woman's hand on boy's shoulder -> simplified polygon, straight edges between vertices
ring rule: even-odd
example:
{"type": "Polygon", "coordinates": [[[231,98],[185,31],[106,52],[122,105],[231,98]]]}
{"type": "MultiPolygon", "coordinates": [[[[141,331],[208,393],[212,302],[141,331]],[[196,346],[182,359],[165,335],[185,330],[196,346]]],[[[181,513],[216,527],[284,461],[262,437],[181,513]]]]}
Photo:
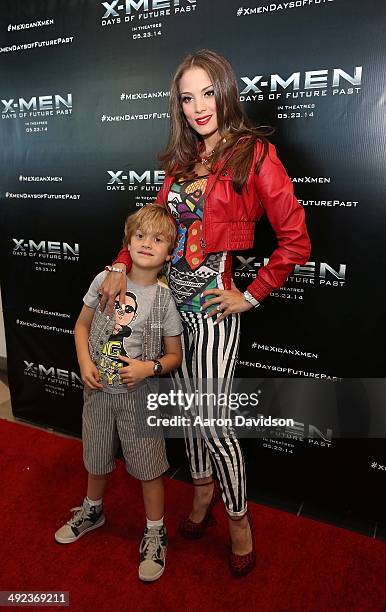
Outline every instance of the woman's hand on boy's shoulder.
{"type": "Polygon", "coordinates": [[[119,372],[123,382],[125,384],[129,387],[133,387],[137,384],[142,380],[154,374],[154,363],[151,361],[145,361],[138,359],[133,359],[119,354],[119,358],[124,362],[128,364],[120,369],[119,372]]]}
{"type": "Polygon", "coordinates": [[[112,315],[114,308],[114,303],[117,296],[119,294],[119,303],[125,303],[125,295],[127,287],[126,272],[126,266],[120,263],[114,265],[114,269],[121,269],[123,272],[111,271],[109,272],[99,288],[99,294],[100,298],[99,303],[99,307],[102,312],[106,309],[106,314],[112,315]]]}

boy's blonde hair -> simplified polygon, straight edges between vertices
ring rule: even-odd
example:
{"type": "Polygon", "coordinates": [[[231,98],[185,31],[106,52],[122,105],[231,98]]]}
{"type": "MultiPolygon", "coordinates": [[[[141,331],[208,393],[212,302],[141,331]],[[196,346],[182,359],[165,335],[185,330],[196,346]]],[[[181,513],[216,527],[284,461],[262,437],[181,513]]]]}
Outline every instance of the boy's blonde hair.
{"type": "Polygon", "coordinates": [[[167,209],[159,205],[148,204],[144,206],[138,211],[128,216],[126,220],[125,227],[124,245],[126,248],[129,244],[133,235],[138,229],[147,233],[162,234],[166,239],[169,245],[168,251],[170,255],[174,248],[177,234],[176,225],[174,219],[167,209]]]}

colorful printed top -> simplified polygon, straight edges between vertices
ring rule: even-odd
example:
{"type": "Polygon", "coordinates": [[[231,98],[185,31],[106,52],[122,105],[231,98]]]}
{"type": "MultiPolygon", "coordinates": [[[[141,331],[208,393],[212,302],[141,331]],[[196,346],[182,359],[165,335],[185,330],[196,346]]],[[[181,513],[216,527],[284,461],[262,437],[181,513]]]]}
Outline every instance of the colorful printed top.
{"type": "Polygon", "coordinates": [[[204,195],[208,175],[186,180],[182,179],[173,183],[168,194],[168,205],[171,213],[178,223],[177,245],[173,253],[168,272],[168,282],[178,309],[184,311],[199,312],[201,304],[208,300],[211,296],[199,297],[205,289],[215,288],[224,289],[225,275],[230,276],[231,272],[231,254],[227,252],[204,254],[201,248],[204,195]]]}

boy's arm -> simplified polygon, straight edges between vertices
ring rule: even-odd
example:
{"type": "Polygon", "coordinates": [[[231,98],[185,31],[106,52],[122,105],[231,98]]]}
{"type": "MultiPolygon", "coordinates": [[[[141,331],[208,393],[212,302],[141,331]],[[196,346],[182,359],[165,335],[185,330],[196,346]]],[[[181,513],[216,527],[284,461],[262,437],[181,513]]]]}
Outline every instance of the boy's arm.
{"type": "Polygon", "coordinates": [[[78,318],[75,327],[75,340],[77,356],[83,383],[92,389],[100,389],[104,387],[99,382],[99,373],[97,368],[91,359],[88,346],[88,341],[91,324],[94,314],[94,309],[84,305],[78,318]]]}
{"type": "MultiPolygon", "coordinates": [[[[164,354],[159,360],[162,366],[162,374],[166,374],[176,369],[181,365],[182,361],[182,354],[181,335],[175,336],[163,336],[164,354]]],[[[152,361],[151,364],[155,364],[152,361]]]]}
{"type": "MultiPolygon", "coordinates": [[[[129,387],[133,387],[141,380],[145,378],[154,376],[154,360],[144,361],[137,359],[131,359],[124,356],[120,355],[121,360],[128,364],[120,370],[120,375],[124,384],[129,387]]],[[[162,366],[162,374],[166,374],[174,370],[180,366],[182,361],[182,353],[181,338],[179,334],[175,336],[163,336],[164,348],[164,354],[159,360],[162,366]]]]}

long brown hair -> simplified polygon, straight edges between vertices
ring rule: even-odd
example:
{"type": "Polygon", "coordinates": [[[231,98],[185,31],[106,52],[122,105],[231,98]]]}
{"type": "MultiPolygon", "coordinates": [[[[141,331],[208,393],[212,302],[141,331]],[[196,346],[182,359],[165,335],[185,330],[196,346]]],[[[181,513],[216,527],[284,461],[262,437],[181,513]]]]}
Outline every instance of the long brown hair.
{"type": "Polygon", "coordinates": [[[221,138],[211,159],[211,172],[215,172],[218,162],[226,156],[231,155],[226,167],[232,170],[233,180],[233,185],[236,191],[240,192],[248,177],[253,159],[255,142],[259,139],[262,144],[261,153],[255,167],[257,173],[268,151],[268,141],[266,136],[273,132],[268,128],[255,128],[246,115],[240,103],[236,76],[228,60],[223,56],[211,50],[203,49],[186,56],[177,68],[171,83],[170,92],[170,132],[168,144],[164,153],[159,155],[163,169],[169,174],[188,177],[194,175],[194,167],[203,146],[203,138],[189,125],[183,112],[179,87],[180,80],[184,72],[193,67],[199,67],[206,71],[213,85],[216,104],[218,130],[221,138]]]}

